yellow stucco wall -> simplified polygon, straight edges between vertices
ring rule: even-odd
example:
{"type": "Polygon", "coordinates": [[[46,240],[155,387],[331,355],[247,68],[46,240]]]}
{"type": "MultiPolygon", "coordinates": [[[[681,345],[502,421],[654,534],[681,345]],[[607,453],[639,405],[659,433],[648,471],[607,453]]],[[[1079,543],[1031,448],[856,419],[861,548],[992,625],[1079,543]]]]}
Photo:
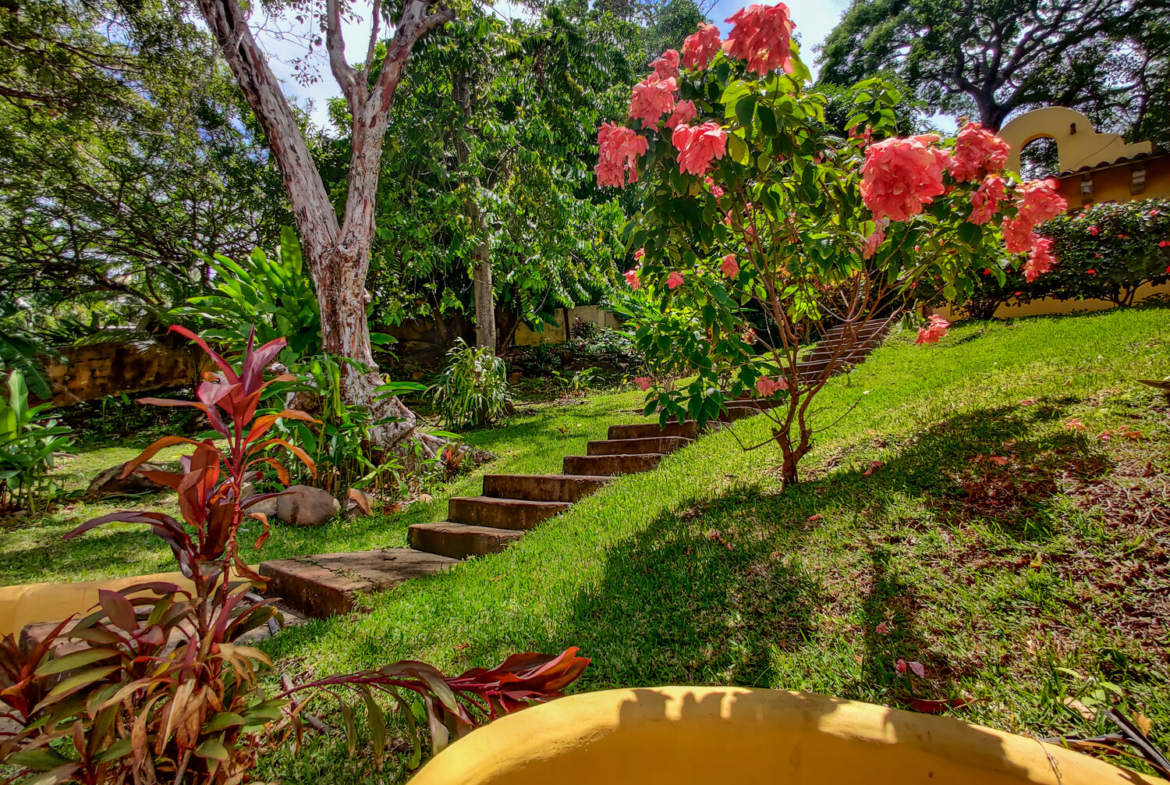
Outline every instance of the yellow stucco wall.
{"type": "Polygon", "coordinates": [[[1061,173],[1080,169],[1152,152],[1152,145],[1148,142],[1127,144],[1120,135],[1108,133],[1097,133],[1090,122],[1083,114],[1064,107],[1047,107],[1023,114],[1006,124],[998,135],[1012,147],[1006,167],[1009,171],[1018,172],[1020,167],[1020,151],[1031,142],[1040,138],[1051,138],[1056,142],[1061,173]]]}
{"type": "MultiPolygon", "coordinates": [[[[1093,299],[1060,301],[1045,298],[1024,304],[1015,304],[1009,303],[1001,305],[994,314],[994,318],[1005,319],[1029,316],[1066,314],[1078,312],[1107,310],[1116,306],[1107,300],[1093,299]]],[[[1170,284],[1155,286],[1147,284],[1139,288],[1135,296],[1135,303],[1139,303],[1150,296],[1157,294],[1170,297],[1170,284]]],[[[960,318],[949,305],[934,310],[935,313],[950,321],[960,318]]]]}

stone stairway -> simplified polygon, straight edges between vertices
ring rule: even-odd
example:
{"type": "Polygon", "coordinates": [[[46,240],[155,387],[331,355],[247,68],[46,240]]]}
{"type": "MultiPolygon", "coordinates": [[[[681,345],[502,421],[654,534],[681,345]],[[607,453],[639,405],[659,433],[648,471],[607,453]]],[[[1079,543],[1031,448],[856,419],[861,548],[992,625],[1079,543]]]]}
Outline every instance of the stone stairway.
{"type": "MultiPolygon", "coordinates": [[[[651,471],[669,454],[684,447],[701,435],[697,422],[670,420],[663,427],[654,421],[610,426],[606,439],[587,442],[586,454],[564,457],[561,475],[485,475],[482,496],[449,498],[446,521],[414,524],[408,530],[410,548],[310,556],[265,562],[259,570],[272,580],[266,594],[283,598],[283,602],[304,616],[319,617],[352,611],[358,595],[388,589],[406,580],[438,573],[463,559],[499,553],[533,529],[609,483],[614,476],[651,471]]],[[[832,360],[835,344],[845,334],[843,326],[831,329],[798,367],[813,380],[832,360]]],[[[884,336],[887,326],[883,319],[855,326],[858,344],[844,361],[860,364],[884,336]]],[[[729,401],[717,420],[726,423],[749,417],[775,404],[756,400],[729,401]]]]}
{"type": "Polygon", "coordinates": [[[833,359],[846,335],[846,328],[843,324],[829,329],[815,347],[798,362],[797,369],[802,381],[806,383],[815,382],[828,366],[835,364],[834,374],[842,372],[848,367],[862,364],[867,357],[881,342],[887,333],[892,322],[886,319],[874,319],[853,325],[852,329],[855,336],[856,344],[851,350],[833,359]]]}

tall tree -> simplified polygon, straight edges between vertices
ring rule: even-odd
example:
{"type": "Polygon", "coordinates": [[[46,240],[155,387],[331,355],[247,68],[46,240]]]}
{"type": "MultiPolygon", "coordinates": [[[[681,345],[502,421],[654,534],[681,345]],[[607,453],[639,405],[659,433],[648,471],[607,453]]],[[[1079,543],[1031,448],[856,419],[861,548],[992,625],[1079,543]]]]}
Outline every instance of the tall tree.
{"type": "Polygon", "coordinates": [[[191,25],[180,3],[163,0],[122,3],[62,1],[0,8],[0,289],[13,296],[36,295],[36,304],[116,299],[128,308],[165,310],[202,285],[191,249],[239,255],[263,240],[259,228],[272,221],[274,200],[267,198],[266,154],[226,67],[218,62],[211,38],[191,25]]]}
{"type": "MultiPolygon", "coordinates": [[[[474,309],[480,345],[507,345],[519,320],[535,324],[555,318],[557,309],[571,306],[606,291],[624,254],[618,236],[624,217],[615,200],[596,191],[591,173],[596,154],[596,130],[602,116],[623,109],[634,78],[623,46],[614,35],[612,18],[571,22],[554,6],[538,20],[505,22],[473,11],[427,39],[415,53],[415,67],[401,89],[391,128],[400,130],[395,139],[396,155],[384,162],[377,217],[378,237],[374,246],[375,281],[371,288],[377,301],[417,302],[411,314],[431,316],[444,331],[444,312],[452,308],[474,309]],[[485,337],[483,327],[498,325],[499,336],[485,337]],[[473,283],[469,298],[466,284],[470,273],[473,283]],[[489,267],[491,279],[480,276],[489,267]]],[[[379,306],[383,318],[407,314],[379,306]]]]}
{"type": "MultiPolygon", "coordinates": [[[[237,0],[197,0],[198,7],[265,135],[285,188],[320,305],[323,349],[329,354],[349,358],[370,370],[364,372],[348,363],[342,365],[341,392],[348,405],[367,407],[382,424],[372,430],[372,439],[381,447],[394,448],[415,435],[416,416],[396,398],[377,396],[382,381],[375,371],[365,307],[376,198],[385,135],[396,93],[415,45],[424,35],[454,18],[454,11],[436,0],[403,0],[402,4],[373,0],[369,11],[374,23],[365,51],[365,65],[355,69],[346,58],[340,0],[326,0],[320,20],[331,71],[344,96],[350,120],[351,149],[344,205],[339,214],[317,169],[296,117],[250,28],[247,14],[237,0]],[[382,24],[394,29],[385,46],[380,46],[382,24]]],[[[433,452],[435,440],[417,436],[426,449],[433,452]]]]}
{"type": "Polygon", "coordinates": [[[1146,107],[1168,88],[1165,79],[1150,80],[1150,75],[1159,69],[1164,75],[1170,51],[1164,31],[1170,0],[855,0],[822,46],[819,57],[822,82],[846,86],[876,73],[893,72],[918,93],[920,98],[946,112],[968,115],[997,131],[1014,111],[1049,105],[1061,105],[1084,110],[1098,125],[1125,132],[1143,124],[1146,107]]]}

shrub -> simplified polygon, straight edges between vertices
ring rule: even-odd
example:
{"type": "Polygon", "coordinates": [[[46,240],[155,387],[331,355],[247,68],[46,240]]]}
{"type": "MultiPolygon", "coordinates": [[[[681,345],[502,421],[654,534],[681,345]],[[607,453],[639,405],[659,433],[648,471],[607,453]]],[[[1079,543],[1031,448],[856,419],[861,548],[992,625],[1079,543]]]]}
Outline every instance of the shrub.
{"type": "MultiPolygon", "coordinates": [[[[919,280],[939,277],[944,296],[953,302],[972,287],[978,258],[990,248],[1004,245],[1031,278],[1044,273],[1053,260],[1035,228],[1067,207],[1049,182],[1016,183],[1003,171],[1008,145],[975,123],[964,126],[952,140],[932,135],[898,137],[898,92],[878,78],[855,86],[846,138],[825,122],[826,94],[807,89],[812,77],[790,41],[793,27],[787,6],[778,4],[745,7],[728,20],[734,25],[724,43],[717,27],[703,24],[678,53],[670,49],[652,64],[653,74],[633,88],[626,120],[599,128],[598,184],[621,187],[645,177],[640,212],[626,229],[637,268],[625,273],[628,285],[661,304],[643,308],[635,324],[637,345],[654,361],[694,367],[697,377],[685,387],[651,391],[645,411],[702,421],[717,417],[728,399],[754,392],[769,402],[773,441],[783,456],[782,477],[786,486],[797,481],[797,464],[811,448],[815,416],[811,403],[832,374],[851,363],[859,340],[855,326],[905,309],[919,280]],[[812,335],[840,323],[844,330],[832,353],[814,366],[801,362],[801,347],[812,335]],[[765,329],[749,329],[762,315],[765,329]]],[[[935,320],[919,334],[922,343],[938,341],[946,327],[935,320]]]]}
{"type": "Polygon", "coordinates": [[[461,338],[448,353],[446,364],[432,388],[433,399],[446,427],[456,429],[492,422],[505,414],[510,399],[507,383],[505,362],[488,347],[478,348],[469,346],[461,338]]]}
{"type": "Polygon", "coordinates": [[[45,477],[53,465],[54,454],[70,448],[68,435],[72,429],[58,424],[55,419],[41,420],[40,415],[49,405],[29,407],[29,393],[21,371],[14,370],[9,373],[7,386],[9,390],[7,402],[0,398],[0,509],[26,508],[35,513],[43,501],[54,493],[56,487],[45,477]]]}
{"type": "Polygon", "coordinates": [[[157,405],[195,407],[228,444],[224,453],[211,441],[169,436],[155,442],[124,469],[124,477],[164,447],[185,442],[196,449],[180,460],[181,472],[150,471],[147,476],[177,491],[183,522],[159,512],[122,511],[88,521],[66,536],[75,537],[109,522],[146,523],[169,546],[192,589],[165,582],[144,583],[118,591],[101,590],[99,606],[65,632],[72,619],[64,621],[26,655],[10,634],[0,642],[0,683],[4,706],[0,719],[0,763],[17,771],[7,782],[42,785],[68,781],[96,785],[169,782],[225,785],[247,781],[261,749],[282,743],[281,727],[292,723],[299,739],[305,702],[294,705],[290,698],[301,691],[324,692],[341,700],[352,752],[354,745],[354,712],[341,696],[350,691],[364,702],[378,761],[385,750],[385,712],[374,695],[392,698],[414,737],[411,766],[421,762],[423,733],[430,733],[434,751],[483,722],[527,704],[557,696],[589,663],[571,648],[557,657],[521,653],[494,670],[476,669],[450,679],[423,663],[403,662],[360,673],[332,677],[298,687],[290,684],[280,696],[266,697],[256,675],[271,664],[263,652],[240,643],[243,633],[282,619],[271,598],[253,602],[247,590],[265,583],[238,555],[241,525],[251,517],[263,526],[257,547],[270,532],[264,514],[247,512],[254,504],[278,494],[246,494],[245,488],[262,466],[271,467],[286,484],[289,473],[268,449],[282,446],[312,469],[312,461],[299,448],[268,433],[278,421],[312,419],[293,409],[257,416],[257,405],[268,383],[262,380],[264,366],[285,347],[281,338],[253,350],[253,340],[247,340],[239,373],[192,332],[173,328],[197,342],[220,370],[198,386],[197,403],[144,399],[157,405]]]}
{"type": "Polygon", "coordinates": [[[1058,261],[1049,273],[1029,282],[1000,257],[988,263],[964,307],[969,314],[978,318],[990,318],[1000,304],[1012,301],[1023,303],[1042,298],[1062,300],[1102,299],[1118,305],[1132,305],[1138,288],[1144,284],[1162,284],[1170,282],[1170,199],[1150,199],[1130,202],[1097,204],[1075,213],[1059,216],[1045,224],[1043,234],[1052,239],[1052,252],[1058,261]]]}

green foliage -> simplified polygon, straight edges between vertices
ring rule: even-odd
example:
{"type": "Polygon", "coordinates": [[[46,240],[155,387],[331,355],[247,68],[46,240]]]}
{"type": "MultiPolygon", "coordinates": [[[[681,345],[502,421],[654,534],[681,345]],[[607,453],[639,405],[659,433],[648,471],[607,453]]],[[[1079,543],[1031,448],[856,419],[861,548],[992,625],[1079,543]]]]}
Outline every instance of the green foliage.
{"type": "Polygon", "coordinates": [[[821,81],[845,86],[877,74],[892,73],[903,79],[931,111],[963,115],[997,130],[1013,111],[1057,104],[1085,111],[1096,126],[1130,132],[1135,139],[1166,138],[1163,111],[1170,74],[1170,36],[1165,25],[1165,4],[1141,2],[1098,3],[1087,0],[1057,0],[1040,4],[1025,0],[933,0],[924,3],[899,0],[853,0],[847,12],[825,41],[819,55],[821,81]]]}
{"type": "Polygon", "coordinates": [[[310,280],[304,269],[300,244],[293,229],[286,227],[281,231],[281,243],[270,256],[258,247],[238,263],[218,254],[213,257],[197,254],[214,273],[214,286],[217,293],[189,298],[186,305],[174,310],[177,315],[197,318],[213,326],[202,333],[209,338],[238,350],[246,343],[254,328],[256,340],[264,343],[285,336],[289,348],[281,357],[288,361],[307,354],[320,354],[321,326],[318,302],[310,280]]]}
{"type": "MultiPolygon", "coordinates": [[[[341,394],[342,363],[361,368],[354,360],[325,355],[302,358],[288,369],[297,380],[294,384],[273,386],[277,398],[292,394],[303,396],[316,416],[315,421],[291,420],[281,422],[276,428],[313,459],[317,470],[311,474],[295,468],[297,482],[315,485],[341,497],[351,488],[370,490],[390,499],[397,498],[406,487],[406,473],[399,457],[373,446],[371,430],[397,420],[393,417],[375,418],[365,408],[347,405],[341,394]]],[[[378,399],[425,390],[425,385],[407,382],[386,383],[378,389],[378,399]]]]}
{"type": "Polygon", "coordinates": [[[42,420],[41,415],[48,405],[31,407],[28,401],[29,393],[21,370],[11,370],[7,379],[8,392],[7,401],[0,399],[0,509],[25,508],[34,513],[53,495],[55,487],[45,476],[53,465],[54,454],[69,450],[69,428],[57,424],[56,419],[42,420]]]}
{"type": "Polygon", "coordinates": [[[1132,305],[1138,288],[1144,284],[1158,285],[1170,281],[1170,199],[1148,199],[1138,201],[1096,204],[1078,212],[1060,216],[1044,224],[1042,233],[1053,240],[1053,254],[1059,261],[1051,271],[1030,282],[1003,260],[997,259],[986,268],[964,306],[973,315],[989,319],[999,304],[1011,301],[1023,303],[1042,298],[1062,300],[1103,299],[1118,305],[1132,305]],[[997,273],[1002,269],[1003,279],[997,273]]]}
{"type": "Polygon", "coordinates": [[[649,182],[640,213],[627,227],[627,247],[645,252],[636,278],[642,288],[627,301],[637,344],[660,375],[692,368],[696,375],[687,385],[649,393],[645,412],[705,422],[716,417],[728,399],[757,393],[776,405],[767,415],[775,420],[774,438],[783,455],[785,482],[796,483],[796,464],[810,448],[815,431],[810,403],[831,376],[846,365],[855,347],[856,333],[844,333],[837,350],[814,367],[803,364],[802,346],[838,323],[858,324],[900,310],[920,279],[938,280],[949,301],[972,289],[980,259],[1002,246],[999,223],[1015,212],[1014,199],[1006,200],[993,220],[982,226],[970,222],[970,196],[979,182],[959,182],[944,173],[946,193],[927,201],[924,209],[902,221],[876,223],[861,191],[869,134],[875,142],[898,134],[900,95],[892,85],[874,78],[851,88],[852,111],[842,124],[859,132],[848,138],[837,135],[824,114],[830,96],[806,89],[811,75],[794,50],[793,73],[747,74],[744,63],[718,54],[707,69],[683,71],[679,81],[680,99],[693,101],[699,113],[695,124],[712,123],[725,135],[726,155],[712,160],[703,176],[684,171],[670,128],[641,128],[649,150],[637,163],[649,182]],[[722,260],[729,255],[736,264],[725,270],[722,260]]]}
{"type": "MultiPolygon", "coordinates": [[[[472,309],[471,271],[477,250],[486,244],[492,267],[502,342],[508,342],[520,320],[536,326],[553,321],[557,308],[598,301],[610,289],[622,251],[619,232],[624,217],[615,200],[598,198],[590,173],[595,154],[595,130],[601,117],[618,109],[633,76],[624,49],[613,39],[613,20],[571,22],[554,6],[537,20],[505,22],[475,9],[419,43],[393,109],[396,136],[384,160],[380,180],[370,282],[378,319],[391,324],[411,316],[442,320],[444,312],[472,309]]],[[[350,154],[342,141],[331,154],[341,172],[350,154]]]]}
{"type": "Polygon", "coordinates": [[[447,363],[431,389],[435,406],[447,427],[459,429],[495,421],[505,414],[509,400],[505,362],[486,347],[478,348],[469,346],[460,339],[448,353],[447,363]]]}
{"type": "Polygon", "coordinates": [[[205,270],[189,249],[235,256],[268,239],[263,230],[283,208],[253,122],[210,36],[190,21],[185,4],[176,1],[66,0],[0,6],[0,168],[0,289],[14,295],[39,297],[38,307],[115,301],[125,310],[169,309],[203,288],[205,270]]]}

